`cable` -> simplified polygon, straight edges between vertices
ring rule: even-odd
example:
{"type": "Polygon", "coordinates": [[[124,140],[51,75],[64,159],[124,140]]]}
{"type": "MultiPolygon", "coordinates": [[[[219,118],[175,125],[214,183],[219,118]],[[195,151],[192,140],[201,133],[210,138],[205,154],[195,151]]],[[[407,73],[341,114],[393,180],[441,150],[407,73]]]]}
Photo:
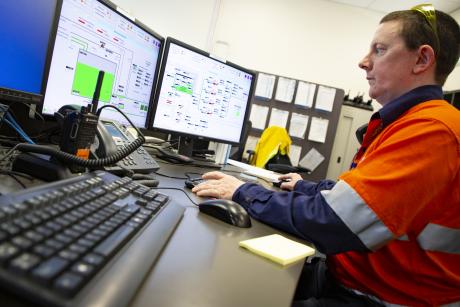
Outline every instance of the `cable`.
{"type": "Polygon", "coordinates": [[[155,174],[163,177],[175,179],[180,179],[185,180],[190,178],[188,177],[180,177],[172,176],[164,174],[159,173],[155,171],[156,172],[152,172],[155,174]]]}
{"type": "Polygon", "coordinates": [[[16,149],[17,151],[17,147],[18,148],[20,144],[24,144],[22,143],[18,144],[17,144],[7,152],[4,156],[0,158],[0,162],[4,160],[13,154],[16,149]]]}
{"type": "Polygon", "coordinates": [[[113,108],[123,115],[126,119],[137,132],[139,136],[130,144],[125,146],[110,156],[99,159],[83,159],[74,155],[47,146],[30,144],[21,143],[15,146],[17,150],[25,152],[30,152],[49,155],[67,163],[89,168],[96,168],[114,164],[128,156],[140,147],[146,141],[142,133],[122,111],[116,107],[111,105],[106,105],[97,110],[97,116],[99,116],[102,110],[108,107],[113,108]]]}
{"type": "MultiPolygon", "coordinates": [[[[14,174],[8,173],[4,173],[4,174],[9,176],[15,180],[21,187],[25,189],[27,188],[14,174]]],[[[2,171],[1,173],[3,173],[2,171]]]]}
{"type": "MultiPolygon", "coordinates": [[[[192,200],[192,199],[188,194],[188,193],[183,190],[183,189],[171,187],[154,187],[151,189],[157,189],[172,190],[176,190],[180,191],[185,194],[190,201],[190,202],[196,206],[200,206],[192,200]]],[[[190,206],[185,206],[188,207],[190,206]]],[[[192,208],[194,208],[193,206],[192,208]]]]}
{"type": "Polygon", "coordinates": [[[201,179],[201,177],[203,174],[204,173],[190,172],[185,172],[184,175],[188,178],[186,179],[191,179],[191,175],[190,177],[191,173],[193,175],[198,175],[201,179]]]}
{"type": "Polygon", "coordinates": [[[16,176],[25,178],[31,181],[35,179],[35,178],[27,174],[14,171],[10,170],[0,170],[0,174],[10,175],[14,175],[16,176]]]}
{"type": "Polygon", "coordinates": [[[35,115],[40,118],[41,121],[41,125],[39,130],[36,136],[31,136],[31,140],[32,139],[36,138],[37,139],[40,137],[44,127],[45,121],[44,117],[38,112],[37,111],[36,109],[32,109],[30,105],[25,102],[21,101],[14,101],[13,104],[18,103],[19,103],[33,110],[34,114],[35,115]]]}
{"type": "Polygon", "coordinates": [[[13,117],[10,113],[9,110],[8,113],[7,111],[3,120],[11,127],[18,132],[23,139],[32,144],[35,144],[30,138],[24,131],[22,128],[13,117]]]}
{"type": "Polygon", "coordinates": [[[13,129],[26,141],[31,144],[35,144],[25,133],[12,122],[6,118],[5,118],[2,120],[6,123],[13,129]]]}
{"type": "Polygon", "coordinates": [[[129,117],[125,115],[123,111],[122,111],[118,108],[112,105],[105,105],[98,109],[96,114],[99,118],[100,114],[104,108],[112,108],[118,111],[130,124],[136,131],[139,139],[140,138],[143,139],[143,144],[145,141],[144,135],[141,132],[133,123],[129,118],[129,117]]]}

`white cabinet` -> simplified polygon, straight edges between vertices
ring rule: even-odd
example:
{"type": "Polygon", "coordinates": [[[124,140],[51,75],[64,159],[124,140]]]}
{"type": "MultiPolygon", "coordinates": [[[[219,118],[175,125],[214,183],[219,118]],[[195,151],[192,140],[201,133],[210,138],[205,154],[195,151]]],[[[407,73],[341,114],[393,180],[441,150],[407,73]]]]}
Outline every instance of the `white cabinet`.
{"type": "Polygon", "coordinates": [[[360,146],[355,134],[355,131],[361,126],[367,123],[374,112],[372,111],[346,105],[342,105],[342,106],[335,138],[327,173],[327,179],[336,180],[340,174],[348,170],[355,154],[360,146]]]}

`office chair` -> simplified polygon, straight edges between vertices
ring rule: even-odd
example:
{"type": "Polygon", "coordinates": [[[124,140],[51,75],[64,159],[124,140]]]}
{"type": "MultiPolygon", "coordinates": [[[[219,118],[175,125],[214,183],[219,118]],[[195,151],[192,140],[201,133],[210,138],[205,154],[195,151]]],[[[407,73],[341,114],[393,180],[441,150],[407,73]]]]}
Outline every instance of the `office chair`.
{"type": "Polygon", "coordinates": [[[364,137],[364,136],[366,132],[368,127],[368,123],[366,123],[358,128],[355,133],[357,139],[360,145],[361,144],[362,144],[364,137]]]}

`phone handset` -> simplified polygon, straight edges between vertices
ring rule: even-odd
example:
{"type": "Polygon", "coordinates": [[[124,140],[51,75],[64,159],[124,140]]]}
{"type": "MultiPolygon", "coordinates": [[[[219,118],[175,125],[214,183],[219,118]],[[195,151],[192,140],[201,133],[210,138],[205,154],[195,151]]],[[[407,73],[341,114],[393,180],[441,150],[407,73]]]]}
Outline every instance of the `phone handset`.
{"type": "Polygon", "coordinates": [[[100,119],[97,126],[97,129],[95,141],[92,146],[92,151],[94,155],[98,158],[103,158],[116,153],[117,149],[115,142],[103,123],[100,119]]]}
{"type": "MultiPolygon", "coordinates": [[[[95,141],[91,147],[91,150],[94,156],[101,158],[112,155],[125,146],[133,142],[136,139],[127,130],[125,126],[114,120],[103,119],[99,119],[95,141]]],[[[112,172],[120,172],[127,169],[137,173],[150,173],[160,169],[157,163],[142,146],[128,156],[114,165],[105,167],[106,170],[112,172]]]]}

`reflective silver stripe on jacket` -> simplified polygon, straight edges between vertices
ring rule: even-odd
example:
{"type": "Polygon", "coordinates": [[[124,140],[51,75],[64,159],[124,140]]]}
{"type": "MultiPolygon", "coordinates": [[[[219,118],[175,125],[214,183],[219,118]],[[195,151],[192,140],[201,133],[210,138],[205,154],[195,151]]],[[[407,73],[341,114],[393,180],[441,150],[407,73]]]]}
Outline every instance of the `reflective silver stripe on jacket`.
{"type": "MultiPolygon", "coordinates": [[[[356,294],[368,297],[370,299],[387,307],[407,307],[407,305],[400,305],[387,302],[382,300],[375,296],[368,294],[362,292],[351,288],[349,288],[342,286],[343,287],[355,293],[356,294]]],[[[456,302],[454,302],[442,305],[439,307],[460,307],[460,301],[456,302]]]]}
{"type": "Polygon", "coordinates": [[[324,190],[320,192],[323,196],[328,204],[347,226],[358,236],[365,246],[371,250],[375,250],[382,246],[394,238],[393,234],[367,205],[357,192],[352,189],[345,181],[339,180],[331,190],[324,190]]]}
{"type": "Polygon", "coordinates": [[[460,254],[460,229],[456,229],[443,226],[436,224],[428,224],[417,237],[417,241],[422,249],[428,251],[435,251],[448,253],[455,254],[460,254]]]}

